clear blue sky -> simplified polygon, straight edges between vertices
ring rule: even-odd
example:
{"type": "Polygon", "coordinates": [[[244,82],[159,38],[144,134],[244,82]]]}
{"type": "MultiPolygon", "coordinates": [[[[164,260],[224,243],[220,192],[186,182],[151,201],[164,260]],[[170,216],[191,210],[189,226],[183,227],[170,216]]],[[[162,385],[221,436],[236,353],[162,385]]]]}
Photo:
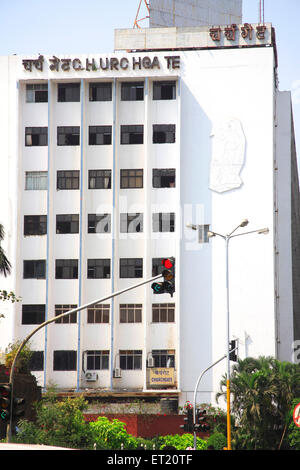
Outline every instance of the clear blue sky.
{"type": "MultiPolygon", "coordinates": [[[[45,54],[82,53],[108,53],[114,50],[114,28],[132,28],[140,0],[0,0],[0,55],[41,53],[45,54]]],[[[300,16],[300,0],[265,0],[265,21],[272,23],[276,31],[279,65],[279,89],[292,91],[298,152],[300,157],[300,48],[299,24],[300,16]]],[[[259,0],[243,0],[243,21],[253,23],[258,22],[259,12],[259,0]]]]}

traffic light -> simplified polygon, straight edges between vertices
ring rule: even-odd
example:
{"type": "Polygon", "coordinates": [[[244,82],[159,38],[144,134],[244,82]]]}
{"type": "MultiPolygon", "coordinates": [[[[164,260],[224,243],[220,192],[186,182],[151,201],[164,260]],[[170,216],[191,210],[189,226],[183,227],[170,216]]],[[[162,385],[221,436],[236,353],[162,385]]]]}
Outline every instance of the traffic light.
{"type": "Polygon", "coordinates": [[[197,411],[197,418],[196,416],[197,422],[194,428],[195,431],[200,431],[204,432],[209,431],[210,427],[207,422],[206,419],[206,410],[202,410],[204,409],[197,411]]]}
{"type": "Polygon", "coordinates": [[[229,359],[234,362],[237,362],[238,360],[238,342],[237,340],[233,340],[230,342],[229,353],[229,359]]]}
{"type": "Polygon", "coordinates": [[[162,273],[164,280],[163,282],[155,282],[151,285],[154,294],[158,294],[169,293],[172,298],[175,291],[175,259],[173,258],[167,258],[162,260],[162,265],[164,269],[163,269],[162,273]]]}
{"type": "Polygon", "coordinates": [[[193,432],[193,427],[194,429],[193,422],[193,409],[189,409],[191,408],[187,409],[187,415],[184,419],[185,422],[186,420],[186,423],[182,425],[180,425],[180,428],[185,430],[186,432],[191,433],[193,432]]]}
{"type": "Polygon", "coordinates": [[[11,402],[11,385],[6,383],[1,383],[0,386],[0,418],[4,421],[8,421],[10,416],[11,402]]]}

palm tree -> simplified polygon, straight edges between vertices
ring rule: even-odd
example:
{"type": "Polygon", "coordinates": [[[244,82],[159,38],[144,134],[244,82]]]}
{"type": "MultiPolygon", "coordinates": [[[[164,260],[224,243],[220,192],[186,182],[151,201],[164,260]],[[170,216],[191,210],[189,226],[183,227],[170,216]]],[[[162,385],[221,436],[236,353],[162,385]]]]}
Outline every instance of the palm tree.
{"type": "Polygon", "coordinates": [[[5,233],[4,228],[2,224],[0,224],[0,274],[3,274],[6,278],[11,272],[11,265],[2,247],[1,246],[1,241],[3,241],[5,236],[5,233]]]}

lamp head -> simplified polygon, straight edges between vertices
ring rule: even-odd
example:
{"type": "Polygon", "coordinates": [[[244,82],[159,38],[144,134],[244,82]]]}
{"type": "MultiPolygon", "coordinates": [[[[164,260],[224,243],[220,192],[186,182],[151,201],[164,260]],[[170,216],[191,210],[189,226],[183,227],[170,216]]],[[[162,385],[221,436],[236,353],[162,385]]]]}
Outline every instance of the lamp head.
{"type": "Polygon", "coordinates": [[[241,222],[240,227],[244,227],[248,225],[249,221],[246,219],[245,219],[241,222]]]}

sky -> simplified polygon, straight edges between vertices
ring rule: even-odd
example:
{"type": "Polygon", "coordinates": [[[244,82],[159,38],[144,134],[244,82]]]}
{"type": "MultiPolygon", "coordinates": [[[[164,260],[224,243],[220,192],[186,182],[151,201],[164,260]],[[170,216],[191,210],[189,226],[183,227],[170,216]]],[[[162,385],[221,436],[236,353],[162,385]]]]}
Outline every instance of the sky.
{"type": "MultiPolygon", "coordinates": [[[[138,10],[139,0],[0,0],[0,55],[18,54],[22,55],[45,54],[66,54],[109,53],[114,51],[114,29],[123,28],[132,28],[138,10]]],[[[296,139],[299,157],[300,153],[300,39],[299,31],[300,9],[300,0],[265,0],[264,18],[266,22],[271,22],[275,29],[279,64],[278,73],[280,90],[288,90],[292,92],[296,139]]],[[[259,0],[243,0],[243,22],[256,23],[259,18],[259,0]]],[[[146,8],[142,6],[141,13],[142,18],[146,13],[146,8]]],[[[140,26],[147,27],[147,21],[143,21],[140,26]]]]}

